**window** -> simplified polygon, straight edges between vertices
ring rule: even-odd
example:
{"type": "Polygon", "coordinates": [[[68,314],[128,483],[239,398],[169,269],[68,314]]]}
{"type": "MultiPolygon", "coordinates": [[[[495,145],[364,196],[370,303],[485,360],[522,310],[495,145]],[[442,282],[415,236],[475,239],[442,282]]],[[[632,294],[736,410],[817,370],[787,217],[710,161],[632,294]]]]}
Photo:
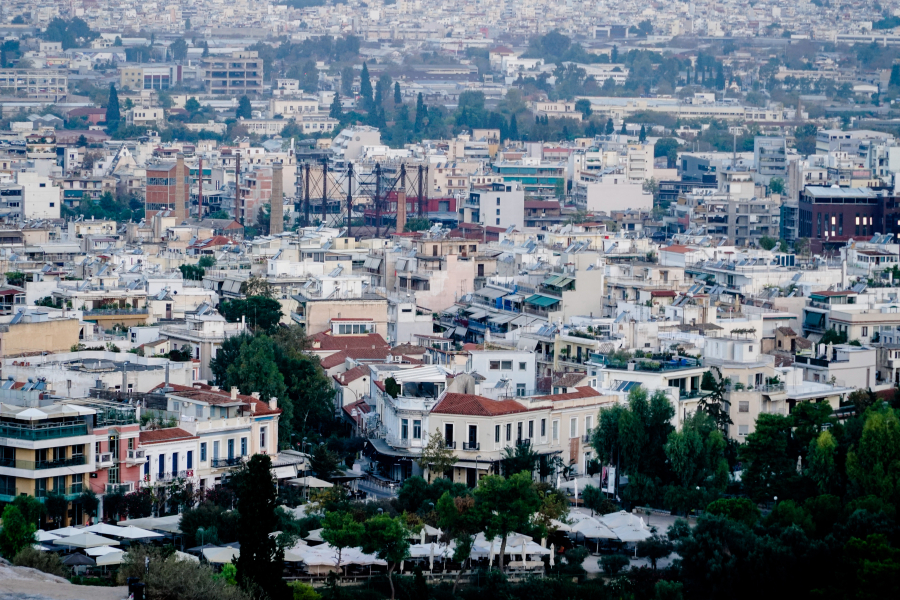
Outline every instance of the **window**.
{"type": "Polygon", "coordinates": [[[241,456],[247,456],[248,452],[247,451],[247,440],[246,436],[241,438],[241,443],[240,447],[241,451],[241,456]]]}
{"type": "Polygon", "coordinates": [[[739,401],[739,412],[742,413],[749,413],[749,401],[739,401]]]}
{"type": "Polygon", "coordinates": [[[83,474],[80,473],[71,475],[71,493],[81,493],[83,490],[83,474]]]}
{"type": "Polygon", "coordinates": [[[749,429],[749,425],[738,425],[738,435],[740,436],[744,436],[748,435],[749,429]]]}
{"type": "Polygon", "coordinates": [[[501,433],[501,426],[496,424],[495,429],[495,443],[499,444],[500,443],[501,433]]]}
{"type": "Polygon", "coordinates": [[[128,450],[134,450],[134,446],[135,438],[128,438],[128,450]]]}
{"type": "Polygon", "coordinates": [[[534,422],[533,420],[528,422],[528,438],[533,440],[534,436],[534,422]]]}
{"type": "Polygon", "coordinates": [[[475,447],[477,443],[477,426],[473,425],[468,425],[468,443],[471,449],[475,447]]]}
{"type": "Polygon", "coordinates": [[[421,420],[413,420],[413,439],[421,439],[421,434],[422,424],[421,420]]]}
{"type": "Polygon", "coordinates": [[[546,438],[546,419],[541,419],[540,422],[540,434],[542,438],[546,438]]]}
{"type": "Polygon", "coordinates": [[[78,444],[71,447],[71,453],[73,458],[78,457],[83,457],[84,453],[84,444],[78,444]]]}
{"type": "Polygon", "coordinates": [[[511,424],[506,424],[506,442],[510,442],[512,438],[512,424],[510,423],[511,424]]]}
{"type": "Polygon", "coordinates": [[[512,370],[512,361],[502,361],[501,364],[501,370],[512,370]]]}
{"type": "Polygon", "coordinates": [[[177,473],[179,470],[179,456],[177,452],[172,453],[172,468],[171,470],[173,474],[177,473]]]}
{"type": "Polygon", "coordinates": [[[200,462],[205,462],[207,459],[207,443],[203,441],[200,445],[200,462]]]}
{"type": "Polygon", "coordinates": [[[193,469],[193,450],[188,450],[186,456],[186,468],[190,470],[191,469],[193,469]]]}
{"type": "Polygon", "coordinates": [[[266,441],[267,427],[261,427],[260,432],[260,442],[259,446],[261,451],[265,451],[267,446],[266,441]]]}
{"type": "Polygon", "coordinates": [[[35,496],[39,498],[46,497],[47,495],[47,488],[48,482],[47,478],[40,478],[35,480],[35,496]]]}
{"type": "Polygon", "coordinates": [[[158,458],[158,477],[161,478],[163,477],[165,470],[165,455],[161,454],[158,458]]]}
{"type": "Polygon", "coordinates": [[[444,437],[445,441],[448,446],[453,444],[454,438],[453,424],[445,424],[445,428],[444,437]]]}
{"type": "Polygon", "coordinates": [[[227,458],[229,459],[233,459],[234,457],[234,452],[235,448],[234,439],[228,439],[227,442],[227,458]]]}
{"type": "Polygon", "coordinates": [[[217,440],[213,442],[213,450],[212,459],[216,461],[219,457],[220,443],[221,442],[217,440]]]}
{"type": "Polygon", "coordinates": [[[570,417],[570,438],[574,438],[577,437],[577,419],[576,417],[572,417],[571,419],[570,417]]]}
{"type": "Polygon", "coordinates": [[[559,439],[559,420],[554,420],[552,423],[552,440],[554,441],[558,441],[559,439]]]}
{"type": "Polygon", "coordinates": [[[589,415],[585,417],[585,434],[588,435],[590,434],[593,428],[592,425],[592,415],[589,415]]]}
{"type": "Polygon", "coordinates": [[[520,371],[524,371],[527,370],[527,363],[525,362],[519,362],[519,367],[518,367],[520,371]]]}
{"type": "Polygon", "coordinates": [[[65,493],[66,483],[66,476],[54,476],[53,479],[53,491],[56,493],[65,493]]]}
{"type": "Polygon", "coordinates": [[[525,396],[526,394],[526,384],[522,383],[518,383],[520,384],[516,384],[516,395],[520,397],[525,396]]]}
{"type": "Polygon", "coordinates": [[[523,438],[523,422],[518,422],[517,427],[517,443],[521,442],[523,438]]]}
{"type": "Polygon", "coordinates": [[[862,329],[862,334],[860,334],[864,337],[867,337],[868,335],[868,328],[867,326],[863,326],[862,329]]]}
{"type": "Polygon", "coordinates": [[[401,419],[401,439],[405,440],[409,438],[409,424],[408,419],[401,419]]]}
{"type": "Polygon", "coordinates": [[[489,369],[492,370],[499,370],[500,368],[500,361],[490,361],[489,365],[489,369]]]}

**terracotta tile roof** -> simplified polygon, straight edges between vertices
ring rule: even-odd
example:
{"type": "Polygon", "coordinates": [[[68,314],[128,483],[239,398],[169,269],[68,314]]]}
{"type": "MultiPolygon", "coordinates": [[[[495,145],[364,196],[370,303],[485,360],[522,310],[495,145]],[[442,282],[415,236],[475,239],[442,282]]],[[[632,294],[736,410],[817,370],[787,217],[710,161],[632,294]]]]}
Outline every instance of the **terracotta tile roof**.
{"type": "Polygon", "coordinates": [[[586,372],[572,372],[563,374],[556,378],[552,383],[552,387],[574,387],[586,377],[586,372]]]}
{"type": "Polygon", "coordinates": [[[343,411],[347,414],[350,419],[357,423],[361,422],[361,414],[367,414],[371,411],[371,407],[363,400],[359,400],[343,407],[343,411]],[[357,416],[353,414],[354,409],[358,412],[357,416]]]}
{"type": "Polygon", "coordinates": [[[336,381],[343,386],[345,386],[354,381],[370,374],[370,370],[368,366],[364,365],[360,365],[345,372],[345,373],[332,376],[336,381]]]}
{"type": "MultiPolygon", "coordinates": [[[[173,390],[172,395],[197,400],[212,405],[227,404],[233,402],[230,390],[214,390],[208,384],[196,383],[191,386],[185,386],[174,384],[168,384],[173,390]]],[[[257,399],[250,395],[237,394],[237,400],[245,405],[248,413],[251,405],[255,406],[254,416],[281,414],[281,409],[270,409],[267,400],[257,399]]],[[[158,391],[166,385],[161,384],[151,391],[158,391]]]]}
{"type": "Polygon", "coordinates": [[[668,252],[684,254],[689,253],[695,250],[691,248],[683,245],[672,245],[664,248],[660,248],[660,252],[668,252]]]}
{"type": "Polygon", "coordinates": [[[542,400],[559,401],[584,398],[599,397],[602,395],[592,388],[587,386],[576,388],[576,392],[543,396],[535,398],[537,400],[542,400]]]}
{"type": "Polygon", "coordinates": [[[312,336],[312,341],[314,349],[327,350],[344,350],[352,348],[389,348],[388,344],[380,334],[346,335],[331,335],[330,331],[318,333],[312,336]]]}
{"type": "Polygon", "coordinates": [[[164,443],[176,441],[181,441],[193,439],[197,439],[197,436],[193,435],[187,431],[176,427],[156,430],[140,431],[139,442],[142,445],[164,443]]]}
{"type": "Polygon", "coordinates": [[[392,354],[397,355],[402,355],[406,356],[413,355],[423,355],[428,351],[424,346],[420,346],[407,343],[408,344],[402,344],[395,346],[391,349],[392,354]]]}
{"type": "Polygon", "coordinates": [[[527,412],[527,408],[515,400],[493,400],[481,396],[469,394],[447,393],[432,410],[432,413],[480,416],[491,416],[527,412]]]}
{"type": "Polygon", "coordinates": [[[792,328],[788,327],[779,327],[774,330],[781,334],[786,336],[793,337],[797,336],[797,334],[792,328]]]}

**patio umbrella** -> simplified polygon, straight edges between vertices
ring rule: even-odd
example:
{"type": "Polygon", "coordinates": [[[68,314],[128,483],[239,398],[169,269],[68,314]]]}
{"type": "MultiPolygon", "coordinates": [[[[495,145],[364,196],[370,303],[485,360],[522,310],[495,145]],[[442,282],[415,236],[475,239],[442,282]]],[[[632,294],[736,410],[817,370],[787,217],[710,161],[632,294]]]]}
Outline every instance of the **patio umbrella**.
{"type": "Polygon", "coordinates": [[[107,523],[99,523],[87,527],[82,531],[94,533],[100,535],[104,535],[120,537],[125,529],[124,527],[120,527],[116,525],[112,525],[107,523]]]}
{"type": "Polygon", "coordinates": [[[522,566],[524,569],[527,565],[526,554],[526,546],[527,542],[523,539],[522,544],[522,566]]]}
{"type": "Polygon", "coordinates": [[[52,541],[58,539],[62,536],[42,530],[38,530],[35,534],[36,540],[39,542],[47,542],[52,541]]]}
{"type": "Polygon", "coordinates": [[[318,529],[316,530],[312,530],[304,539],[308,541],[322,542],[324,541],[321,535],[323,529],[318,529]]]}
{"type": "Polygon", "coordinates": [[[109,566],[118,565],[122,563],[127,555],[127,553],[119,551],[120,552],[114,552],[102,555],[97,560],[97,566],[109,566]]]}
{"type": "Polygon", "coordinates": [[[240,555],[239,549],[224,547],[225,548],[207,549],[202,552],[208,562],[218,564],[225,564],[230,563],[240,555]]]}
{"type": "Polygon", "coordinates": [[[200,562],[198,557],[176,550],[174,555],[177,560],[184,561],[188,561],[198,563],[200,562]]]}
{"type": "Polygon", "coordinates": [[[430,571],[433,571],[434,561],[434,543],[431,543],[430,548],[430,554],[429,567],[430,571]]]}
{"type": "Polygon", "coordinates": [[[494,556],[494,541],[492,538],[489,553],[489,567],[492,567],[494,556]]]}
{"type": "Polygon", "coordinates": [[[94,566],[97,564],[95,560],[85,555],[78,553],[73,553],[63,558],[61,562],[68,566],[94,566]]]}
{"type": "Polygon", "coordinates": [[[555,563],[555,544],[551,544],[550,549],[550,553],[549,564],[552,568],[553,567],[555,563]]]}
{"type": "Polygon", "coordinates": [[[85,553],[90,556],[100,556],[114,552],[120,552],[123,550],[109,546],[99,546],[97,547],[89,548],[85,550],[85,553]]]}
{"type": "Polygon", "coordinates": [[[61,546],[81,548],[90,548],[107,545],[119,545],[118,541],[88,532],[62,538],[53,542],[56,546],[61,546]]]}
{"type": "Polygon", "coordinates": [[[162,534],[138,527],[129,525],[129,526],[122,528],[121,532],[113,535],[127,539],[140,539],[160,537],[164,537],[162,534]]]}
{"type": "Polygon", "coordinates": [[[198,554],[202,552],[207,549],[220,548],[222,546],[211,544],[203,544],[205,545],[188,548],[186,552],[194,554],[198,554]]]}
{"type": "Polygon", "coordinates": [[[79,528],[69,526],[49,531],[48,533],[61,537],[65,537],[74,535],[85,532],[84,530],[79,528]]]}
{"type": "Polygon", "coordinates": [[[574,496],[576,504],[577,504],[578,498],[578,483],[577,479],[575,479],[574,484],[574,496]]]}
{"type": "Polygon", "coordinates": [[[421,544],[425,544],[426,542],[426,533],[424,529],[425,528],[423,528],[420,533],[420,542],[421,544]]]}

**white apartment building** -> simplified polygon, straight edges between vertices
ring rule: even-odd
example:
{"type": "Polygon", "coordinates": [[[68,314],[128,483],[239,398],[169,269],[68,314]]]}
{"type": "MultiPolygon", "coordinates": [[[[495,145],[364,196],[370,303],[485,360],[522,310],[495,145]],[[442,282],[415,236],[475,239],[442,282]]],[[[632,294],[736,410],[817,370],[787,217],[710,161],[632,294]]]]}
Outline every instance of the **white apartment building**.
{"type": "Polygon", "coordinates": [[[27,172],[17,171],[15,175],[14,183],[0,184],[0,215],[17,220],[44,219],[60,219],[60,207],[62,196],[61,188],[55,186],[50,178],[34,172],[27,172]]]}
{"type": "Polygon", "coordinates": [[[515,182],[493,183],[488,190],[471,191],[461,210],[464,222],[504,228],[515,227],[523,228],[525,217],[525,192],[520,183],[515,182]]]}
{"type": "Polygon", "coordinates": [[[533,395],[536,383],[536,357],[534,352],[522,350],[494,350],[488,351],[474,350],[469,352],[469,357],[466,366],[466,372],[470,373],[475,372],[485,378],[481,385],[482,394],[493,399],[505,397],[522,397],[533,395]]]}
{"type": "Polygon", "coordinates": [[[160,337],[169,341],[171,349],[189,349],[192,357],[200,361],[200,378],[207,380],[212,378],[212,373],[209,366],[210,360],[216,356],[218,350],[226,339],[235,335],[239,335],[246,330],[246,325],[240,322],[236,323],[228,323],[219,313],[189,314],[183,325],[167,325],[160,328],[160,337]]]}

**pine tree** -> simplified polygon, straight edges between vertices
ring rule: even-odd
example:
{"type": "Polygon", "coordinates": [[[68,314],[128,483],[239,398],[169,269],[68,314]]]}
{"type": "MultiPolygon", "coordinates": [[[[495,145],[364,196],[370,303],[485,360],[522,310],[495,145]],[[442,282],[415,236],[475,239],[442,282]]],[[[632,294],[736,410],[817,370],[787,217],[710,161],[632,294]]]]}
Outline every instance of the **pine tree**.
{"type": "Polygon", "coordinates": [[[361,80],[360,85],[360,95],[362,99],[363,108],[366,110],[370,110],[374,104],[373,97],[373,90],[368,69],[366,63],[364,62],[360,76],[361,80]]]}
{"type": "Polygon", "coordinates": [[[508,139],[513,140],[519,140],[520,138],[517,123],[516,115],[514,113],[510,119],[508,131],[508,139]]]}
{"type": "Polygon", "coordinates": [[[247,95],[243,95],[239,100],[239,104],[237,109],[235,113],[235,118],[252,119],[252,109],[250,101],[247,95]]]}
{"type": "Polygon", "coordinates": [[[622,127],[620,131],[620,134],[625,135],[629,134],[628,133],[626,125],[627,124],[623,121],[622,127]]]}
{"type": "Polygon", "coordinates": [[[111,131],[117,129],[121,120],[120,109],[119,102],[116,89],[114,84],[111,84],[109,93],[106,117],[107,128],[111,131]]]}
{"type": "Polygon", "coordinates": [[[334,119],[340,120],[343,114],[342,108],[340,100],[339,94],[335,93],[333,101],[330,108],[329,116],[334,119]]]}
{"type": "Polygon", "coordinates": [[[646,130],[644,125],[641,125],[641,128],[639,134],[639,141],[643,143],[644,142],[646,141],[646,130]]]}
{"type": "Polygon", "coordinates": [[[394,102],[396,106],[402,104],[402,99],[401,90],[399,82],[395,82],[394,89],[394,102]]]}
{"type": "Polygon", "coordinates": [[[606,124],[605,130],[605,134],[610,135],[614,133],[614,124],[612,118],[609,118],[606,124]]]}
{"type": "Polygon", "coordinates": [[[414,125],[414,129],[417,133],[422,131],[424,127],[424,122],[426,115],[426,109],[422,93],[420,92],[417,97],[416,108],[416,112],[414,125]]]}
{"type": "Polygon", "coordinates": [[[611,52],[610,58],[610,62],[613,63],[617,63],[618,61],[619,54],[617,45],[614,45],[611,52]]]}

